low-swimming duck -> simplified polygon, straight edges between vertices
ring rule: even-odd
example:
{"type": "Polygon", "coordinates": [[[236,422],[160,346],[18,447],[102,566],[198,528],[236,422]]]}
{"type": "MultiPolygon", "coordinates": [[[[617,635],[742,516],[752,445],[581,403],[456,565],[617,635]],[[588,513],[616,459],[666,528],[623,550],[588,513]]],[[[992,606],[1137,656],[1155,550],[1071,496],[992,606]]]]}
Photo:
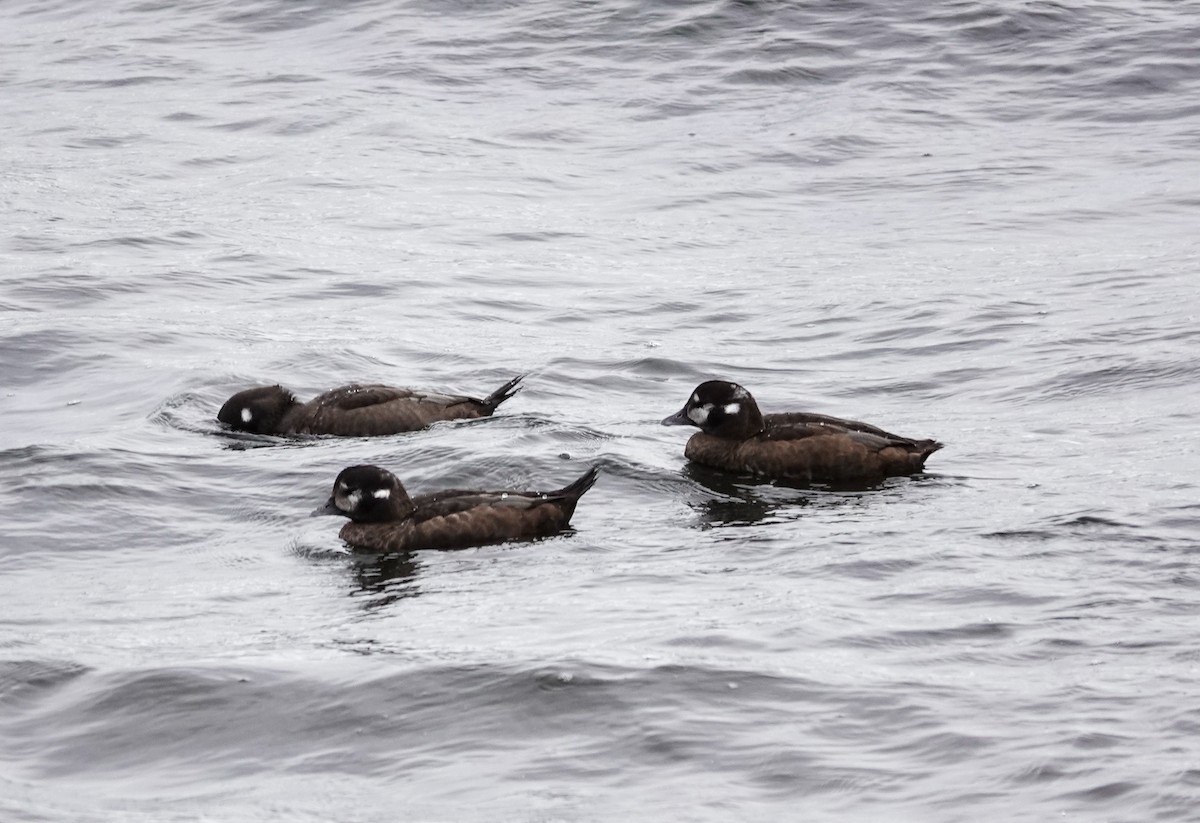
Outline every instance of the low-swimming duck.
{"type": "Polygon", "coordinates": [[[681,411],[661,421],[665,425],[692,425],[702,430],[690,437],[685,449],[686,459],[724,471],[811,483],[875,485],[886,477],[921,473],[927,457],[943,445],[932,439],[917,440],[894,435],[870,424],[812,413],[795,412],[763,415],[748,390],[735,383],[714,379],[698,385],[681,411]]]}
{"type": "Polygon", "coordinates": [[[566,487],[551,492],[513,491],[446,490],[410,498],[397,476],[374,464],[345,468],[334,482],[332,493],[324,507],[313,514],[336,514],[351,518],[340,530],[340,538],[355,549],[378,552],[396,552],[419,549],[454,549],[554,535],[567,527],[581,496],[595,484],[600,469],[594,466],[566,487]]]}
{"type": "Polygon", "coordinates": [[[348,385],[328,391],[305,403],[299,402],[291,392],[278,385],[247,389],[232,396],[220,409],[217,419],[235,430],[268,435],[332,435],[354,437],[387,435],[420,430],[435,422],[491,416],[498,406],[517,392],[523,376],[517,376],[483,399],[405,388],[380,385],[348,385]]]}

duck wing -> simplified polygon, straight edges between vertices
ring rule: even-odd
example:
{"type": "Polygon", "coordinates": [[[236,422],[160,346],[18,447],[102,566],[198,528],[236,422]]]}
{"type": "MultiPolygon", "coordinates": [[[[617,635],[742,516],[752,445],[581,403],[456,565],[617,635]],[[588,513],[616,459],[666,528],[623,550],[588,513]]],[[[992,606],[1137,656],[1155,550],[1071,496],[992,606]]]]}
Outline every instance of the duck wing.
{"type": "Polygon", "coordinates": [[[384,435],[420,430],[435,422],[481,416],[480,401],[469,397],[392,386],[355,384],[335,389],[319,396],[296,410],[287,422],[296,433],[354,436],[384,435]]]}
{"type": "Polygon", "coordinates": [[[526,510],[546,501],[538,495],[528,492],[485,491],[450,489],[427,495],[416,496],[412,499],[416,509],[414,516],[418,522],[439,517],[444,517],[478,508],[501,508],[517,510],[526,510]]]}
{"type": "Polygon", "coordinates": [[[499,405],[517,393],[524,376],[520,375],[512,379],[484,398],[375,384],[364,385],[354,384],[329,391],[310,402],[346,411],[388,404],[399,401],[406,401],[434,407],[446,408],[466,404],[477,407],[489,414],[499,405]]]}
{"type": "Polygon", "coordinates": [[[415,498],[413,547],[454,548],[553,535],[567,527],[580,497],[594,484],[598,476],[598,467],[592,467],[585,474],[564,488],[548,492],[448,490],[415,498]]]}
{"type": "Polygon", "coordinates": [[[871,449],[878,450],[892,446],[911,447],[933,442],[913,439],[893,434],[875,426],[862,422],[813,413],[791,413],[766,415],[764,419],[765,427],[765,438],[771,440],[798,440],[813,437],[842,435],[871,449]]]}
{"type": "Polygon", "coordinates": [[[486,507],[518,511],[524,511],[540,506],[569,504],[571,512],[579,498],[593,486],[599,475],[599,467],[593,466],[575,481],[563,488],[547,492],[527,491],[523,490],[495,491],[466,490],[452,489],[414,497],[413,502],[416,509],[414,516],[418,521],[486,507]]]}
{"type": "Polygon", "coordinates": [[[309,403],[324,408],[334,408],[344,412],[381,406],[398,402],[407,402],[417,404],[426,404],[443,408],[473,400],[468,397],[407,388],[382,385],[361,385],[355,384],[332,390],[321,395],[309,403]]]}

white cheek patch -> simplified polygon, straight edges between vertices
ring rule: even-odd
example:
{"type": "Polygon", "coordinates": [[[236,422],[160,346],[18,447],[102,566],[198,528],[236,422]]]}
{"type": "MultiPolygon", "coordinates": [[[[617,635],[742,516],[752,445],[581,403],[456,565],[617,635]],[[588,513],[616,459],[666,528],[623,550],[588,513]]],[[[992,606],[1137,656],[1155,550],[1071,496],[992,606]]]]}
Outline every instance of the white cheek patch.
{"type": "Polygon", "coordinates": [[[244,423],[250,423],[253,418],[253,414],[249,408],[242,408],[241,413],[241,418],[244,423]]]}
{"type": "Polygon", "coordinates": [[[694,407],[688,411],[687,415],[697,426],[701,426],[707,421],[712,405],[708,404],[698,407],[694,407]]]}
{"type": "Polygon", "coordinates": [[[347,506],[347,510],[354,510],[358,508],[361,501],[361,493],[359,490],[355,490],[347,496],[346,500],[347,506]]]}
{"type": "Polygon", "coordinates": [[[373,492],[372,495],[374,498],[382,500],[390,498],[390,489],[385,488],[381,488],[373,492]]]}
{"type": "Polygon", "coordinates": [[[728,404],[723,407],[723,412],[727,415],[733,416],[739,413],[741,408],[739,403],[734,402],[728,404]]]}

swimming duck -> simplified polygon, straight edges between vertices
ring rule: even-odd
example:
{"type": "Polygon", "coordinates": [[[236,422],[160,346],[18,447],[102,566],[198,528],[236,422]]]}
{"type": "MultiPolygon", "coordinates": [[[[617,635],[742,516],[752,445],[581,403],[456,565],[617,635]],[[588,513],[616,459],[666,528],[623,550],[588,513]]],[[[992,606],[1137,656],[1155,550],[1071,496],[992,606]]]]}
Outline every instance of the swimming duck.
{"type": "Polygon", "coordinates": [[[812,483],[870,485],[881,481],[886,477],[921,473],[927,457],[943,445],[931,439],[917,440],[895,435],[869,424],[817,414],[800,412],[763,415],[749,392],[739,384],[715,379],[698,385],[681,411],[661,421],[665,425],[692,425],[701,429],[689,439],[685,449],[686,459],[725,471],[812,483]]]}
{"type": "Polygon", "coordinates": [[[523,376],[517,376],[483,399],[380,385],[348,385],[328,391],[305,403],[300,403],[291,392],[278,385],[247,389],[232,396],[220,409],[217,419],[235,430],[268,435],[333,435],[354,437],[386,435],[419,430],[439,421],[489,417],[500,404],[514,395],[523,376]]]}
{"type": "Polygon", "coordinates": [[[340,529],[340,538],[355,549],[378,552],[397,552],[418,549],[453,549],[554,535],[567,527],[581,496],[595,484],[599,471],[595,466],[566,487],[552,492],[447,490],[411,498],[395,474],[375,465],[360,465],[344,469],[335,480],[331,497],[315,514],[339,514],[352,520],[340,529]]]}

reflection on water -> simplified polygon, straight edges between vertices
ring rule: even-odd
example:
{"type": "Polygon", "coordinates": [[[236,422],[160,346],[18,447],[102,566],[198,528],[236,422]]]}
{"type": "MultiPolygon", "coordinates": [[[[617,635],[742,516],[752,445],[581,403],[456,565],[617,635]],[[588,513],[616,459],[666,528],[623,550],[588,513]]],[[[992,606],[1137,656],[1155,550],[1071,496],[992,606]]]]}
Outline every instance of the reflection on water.
{"type": "Polygon", "coordinates": [[[790,519],[800,516],[802,510],[809,508],[838,508],[857,501],[882,488],[883,484],[869,486],[841,484],[837,486],[804,484],[783,480],[767,480],[747,475],[735,475],[693,463],[687,463],[682,471],[685,476],[717,497],[689,503],[700,514],[702,528],[755,525],[766,519],[790,519]]]}
{"type": "Polygon", "coordinates": [[[366,598],[362,608],[369,610],[379,609],[397,601],[419,595],[421,591],[416,582],[417,576],[423,567],[414,551],[384,554],[354,555],[352,559],[353,588],[350,596],[366,598]]]}
{"type": "Polygon", "coordinates": [[[418,583],[418,577],[425,569],[425,564],[421,562],[421,553],[469,552],[481,549],[505,549],[524,550],[547,541],[570,540],[576,533],[573,527],[569,527],[554,535],[543,538],[514,540],[477,547],[466,547],[459,549],[424,549],[412,551],[381,554],[351,552],[352,588],[350,593],[352,597],[366,597],[363,608],[370,610],[376,610],[403,599],[415,597],[423,593],[418,583]]]}
{"type": "Polygon", "coordinates": [[[701,527],[705,529],[723,526],[744,526],[756,524],[785,506],[808,506],[808,499],[798,495],[791,501],[769,499],[759,493],[751,478],[743,478],[693,463],[687,463],[682,472],[689,479],[713,493],[715,497],[689,503],[700,515],[701,527]]]}
{"type": "Polygon", "coordinates": [[[1185,4],[921,4],[757,3],[283,3],[111,4],[0,3],[0,50],[24,70],[4,72],[7,242],[0,302],[0,602],[0,781],[0,820],[201,819],[392,819],[400,782],[413,819],[727,820],[733,807],[763,818],[862,819],[885,804],[902,819],[1195,819],[1196,772],[1173,767],[1195,744],[1195,613],[1200,526],[1194,459],[1198,244],[1194,241],[1197,25],[1185,4]],[[683,465],[683,434],[656,425],[699,382],[717,374],[772,389],[772,407],[826,409],[947,440],[930,473],[860,490],[800,486],[683,465]],[[345,465],[384,464],[421,490],[572,479],[565,460],[599,462],[606,475],[578,509],[578,534],[454,555],[352,553],[336,538],[338,523],[306,520],[345,465]],[[236,388],[275,381],[314,392],[356,380],[449,388],[495,385],[522,371],[530,384],[499,416],[380,439],[275,437],[225,431],[215,415],[236,388]]]}

